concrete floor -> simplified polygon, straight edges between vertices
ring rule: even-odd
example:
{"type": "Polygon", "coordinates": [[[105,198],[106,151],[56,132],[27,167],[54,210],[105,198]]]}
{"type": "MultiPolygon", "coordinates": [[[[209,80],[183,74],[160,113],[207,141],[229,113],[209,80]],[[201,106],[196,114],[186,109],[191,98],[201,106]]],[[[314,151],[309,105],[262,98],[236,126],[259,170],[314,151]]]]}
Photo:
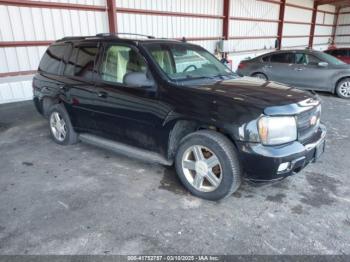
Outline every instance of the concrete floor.
{"type": "Polygon", "coordinates": [[[46,121],[37,114],[30,102],[0,105],[0,254],[199,254],[203,253],[216,254],[350,254],[350,138],[350,102],[328,95],[321,95],[324,102],[323,119],[329,130],[327,150],[320,162],[312,165],[302,172],[279,183],[261,186],[243,184],[240,190],[231,197],[218,203],[205,201],[191,196],[182,187],[172,169],[157,165],[147,164],[114,154],[82,143],[72,146],[59,146],[50,139],[46,121]]]}

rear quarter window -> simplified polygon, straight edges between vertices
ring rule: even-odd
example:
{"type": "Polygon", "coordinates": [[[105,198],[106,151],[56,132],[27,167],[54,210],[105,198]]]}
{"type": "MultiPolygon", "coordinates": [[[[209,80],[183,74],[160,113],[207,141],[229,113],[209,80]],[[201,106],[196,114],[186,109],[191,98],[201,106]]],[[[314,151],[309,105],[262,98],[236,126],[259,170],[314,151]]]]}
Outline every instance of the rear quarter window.
{"type": "Polygon", "coordinates": [[[58,45],[52,45],[48,48],[43,56],[39,65],[39,71],[41,71],[47,73],[58,75],[62,74],[63,69],[64,65],[63,62],[63,58],[69,47],[68,44],[62,44],[58,45]]]}

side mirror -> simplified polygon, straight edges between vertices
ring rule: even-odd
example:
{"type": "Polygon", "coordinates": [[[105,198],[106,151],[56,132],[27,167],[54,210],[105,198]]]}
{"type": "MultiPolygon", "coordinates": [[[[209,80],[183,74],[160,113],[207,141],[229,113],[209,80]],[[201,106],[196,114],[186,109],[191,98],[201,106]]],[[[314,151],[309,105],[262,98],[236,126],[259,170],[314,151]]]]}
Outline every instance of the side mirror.
{"type": "Polygon", "coordinates": [[[318,65],[320,67],[328,67],[328,63],[326,62],[319,62],[318,65]]]}
{"type": "Polygon", "coordinates": [[[133,86],[140,87],[149,88],[153,87],[155,83],[154,82],[153,80],[148,78],[146,73],[140,72],[131,72],[129,73],[128,73],[124,76],[123,83],[129,86],[133,86]]]}

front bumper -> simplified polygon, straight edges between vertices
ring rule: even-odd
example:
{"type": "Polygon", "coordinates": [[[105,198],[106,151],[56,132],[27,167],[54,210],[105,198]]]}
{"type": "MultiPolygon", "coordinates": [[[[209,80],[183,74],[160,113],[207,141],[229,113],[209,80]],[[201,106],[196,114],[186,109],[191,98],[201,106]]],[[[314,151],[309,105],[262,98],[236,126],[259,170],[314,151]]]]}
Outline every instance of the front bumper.
{"type": "Polygon", "coordinates": [[[297,141],[285,145],[275,146],[267,146],[257,143],[238,142],[237,145],[239,152],[240,158],[245,174],[249,180],[257,181],[266,181],[280,179],[301,171],[304,168],[310,163],[316,161],[324,151],[325,140],[327,131],[324,125],[320,125],[319,129],[308,143],[304,145],[297,141]],[[278,169],[281,163],[290,163],[287,169],[279,172],[278,169]]]}

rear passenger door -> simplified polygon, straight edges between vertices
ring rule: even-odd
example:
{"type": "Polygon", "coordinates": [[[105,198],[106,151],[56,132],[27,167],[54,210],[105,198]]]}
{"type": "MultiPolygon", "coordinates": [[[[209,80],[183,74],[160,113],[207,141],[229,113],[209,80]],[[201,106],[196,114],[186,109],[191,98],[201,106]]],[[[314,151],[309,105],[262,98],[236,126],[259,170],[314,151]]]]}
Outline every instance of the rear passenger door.
{"type": "Polygon", "coordinates": [[[278,53],[272,54],[269,58],[269,62],[266,62],[263,68],[263,72],[267,75],[268,79],[274,81],[287,84],[292,84],[293,82],[293,71],[292,66],[294,62],[294,54],[291,52],[284,52],[282,53],[278,53]]]}
{"type": "Polygon", "coordinates": [[[66,98],[66,107],[69,112],[73,126],[78,130],[82,132],[86,131],[90,132],[94,132],[97,130],[95,108],[96,108],[95,93],[96,93],[95,88],[94,81],[96,73],[95,67],[98,51],[98,43],[88,43],[75,45],[69,57],[66,61],[66,65],[63,73],[65,77],[65,84],[61,88],[66,98]]]}

